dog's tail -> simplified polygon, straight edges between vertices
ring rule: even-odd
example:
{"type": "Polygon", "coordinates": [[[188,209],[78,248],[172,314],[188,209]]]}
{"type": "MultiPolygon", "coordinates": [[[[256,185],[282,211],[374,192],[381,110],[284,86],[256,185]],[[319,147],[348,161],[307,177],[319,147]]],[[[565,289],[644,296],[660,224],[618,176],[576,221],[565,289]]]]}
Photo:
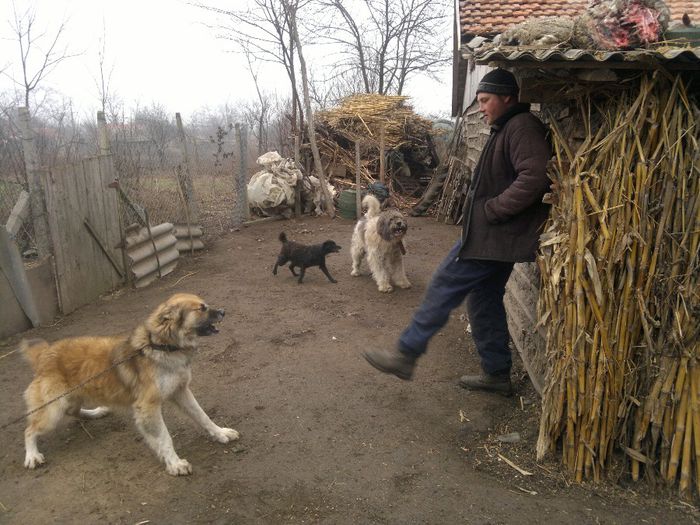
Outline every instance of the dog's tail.
{"type": "Polygon", "coordinates": [[[366,218],[371,218],[379,215],[380,211],[381,205],[378,199],[373,195],[369,194],[364,197],[362,201],[362,205],[367,208],[366,218]]]}
{"type": "Polygon", "coordinates": [[[279,237],[278,237],[280,242],[284,243],[287,242],[287,237],[285,233],[286,232],[280,232],[279,237]]]}
{"type": "Polygon", "coordinates": [[[40,371],[49,354],[49,344],[42,339],[30,339],[26,340],[22,340],[19,347],[25,358],[29,363],[35,373],[40,371]]]}

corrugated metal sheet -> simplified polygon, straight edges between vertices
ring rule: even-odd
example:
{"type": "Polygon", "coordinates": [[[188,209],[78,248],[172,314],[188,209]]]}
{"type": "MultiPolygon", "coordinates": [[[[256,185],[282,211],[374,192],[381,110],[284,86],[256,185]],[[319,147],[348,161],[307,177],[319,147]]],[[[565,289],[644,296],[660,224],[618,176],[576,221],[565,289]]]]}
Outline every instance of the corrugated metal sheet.
{"type": "Polygon", "coordinates": [[[196,251],[204,248],[204,244],[202,239],[203,235],[203,230],[201,226],[197,225],[192,225],[188,228],[187,224],[176,224],[174,227],[174,234],[177,240],[176,246],[179,252],[183,254],[189,253],[193,250],[196,251]]]}
{"type": "Polygon", "coordinates": [[[174,270],[177,264],[179,253],[176,246],[177,240],[174,234],[174,225],[169,223],[165,223],[150,227],[150,233],[148,228],[142,227],[126,236],[127,254],[130,262],[133,284],[138,288],[145,287],[157,278],[166,275],[174,270]]]}
{"type": "Polygon", "coordinates": [[[612,66],[625,63],[643,69],[643,65],[684,66],[700,67],[700,47],[692,48],[684,48],[672,47],[655,50],[609,51],[596,51],[577,49],[562,50],[542,48],[507,47],[503,46],[481,51],[477,49],[473,55],[465,52],[465,58],[475,58],[478,63],[483,64],[491,62],[520,62],[549,63],[560,62],[565,63],[565,67],[576,67],[574,63],[606,63],[612,66]]]}

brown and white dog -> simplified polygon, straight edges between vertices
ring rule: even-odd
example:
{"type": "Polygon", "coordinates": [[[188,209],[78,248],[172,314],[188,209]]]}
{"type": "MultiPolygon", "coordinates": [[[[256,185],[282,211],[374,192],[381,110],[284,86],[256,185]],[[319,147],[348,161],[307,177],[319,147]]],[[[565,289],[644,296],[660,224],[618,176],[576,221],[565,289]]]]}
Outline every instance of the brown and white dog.
{"type": "Polygon", "coordinates": [[[393,290],[392,283],[401,288],[408,288],[412,285],[406,277],[403,260],[403,256],[406,252],[403,241],[408,226],[405,217],[396,209],[387,209],[382,211],[379,200],[372,195],[366,195],[362,201],[363,207],[367,207],[367,212],[357,223],[354,229],[351,244],[352,270],[351,275],[359,277],[361,261],[366,257],[367,263],[380,292],[389,292],[393,290]]]}
{"type": "Polygon", "coordinates": [[[201,408],[190,389],[192,359],[197,349],[197,337],[218,333],[215,323],[222,321],[225,311],[211,307],[196,295],[181,293],[174,295],[155,309],[148,318],[127,337],[80,337],[65,339],[50,344],[42,340],[23,341],[21,347],[35,374],[24,395],[29,413],[25,436],[25,467],[32,469],[46,461],[36,445],[38,437],[53,430],[65,415],[93,418],[103,417],[113,408],[125,407],[132,410],[136,426],[171,475],[186,475],[192,472],[191,464],[177,455],[162,415],[164,401],[172,401],[207,432],[216,442],[225,443],[239,438],[237,430],[216,426],[201,408]]]}

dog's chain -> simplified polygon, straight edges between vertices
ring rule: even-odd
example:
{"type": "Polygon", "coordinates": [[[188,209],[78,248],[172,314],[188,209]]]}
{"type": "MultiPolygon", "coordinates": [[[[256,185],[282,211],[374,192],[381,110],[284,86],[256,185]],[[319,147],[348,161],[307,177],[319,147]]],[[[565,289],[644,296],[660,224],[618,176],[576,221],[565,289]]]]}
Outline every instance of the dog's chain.
{"type": "Polygon", "coordinates": [[[32,414],[59,400],[64,397],[81,388],[87,384],[110,371],[117,366],[133,358],[142,352],[142,348],[140,348],[124,358],[114,363],[106,369],[92,376],[63,393],[55,398],[50,400],[36,408],[11,421],[0,426],[0,431],[1,431],[10,426],[21,421],[32,414]]]}

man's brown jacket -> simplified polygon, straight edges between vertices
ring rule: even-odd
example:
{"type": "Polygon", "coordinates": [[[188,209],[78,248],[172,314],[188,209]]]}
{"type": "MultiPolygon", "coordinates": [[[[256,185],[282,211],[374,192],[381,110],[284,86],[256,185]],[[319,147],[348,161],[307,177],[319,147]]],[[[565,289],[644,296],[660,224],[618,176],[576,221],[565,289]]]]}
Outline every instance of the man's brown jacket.
{"type": "Polygon", "coordinates": [[[470,184],[464,206],[461,258],[468,258],[514,262],[534,261],[539,237],[549,212],[549,205],[542,203],[542,197],[549,189],[550,182],[546,174],[546,166],[551,154],[551,149],[546,137],[546,129],[540,120],[529,112],[529,104],[517,104],[492,124],[490,137],[484,147],[470,184]]]}

